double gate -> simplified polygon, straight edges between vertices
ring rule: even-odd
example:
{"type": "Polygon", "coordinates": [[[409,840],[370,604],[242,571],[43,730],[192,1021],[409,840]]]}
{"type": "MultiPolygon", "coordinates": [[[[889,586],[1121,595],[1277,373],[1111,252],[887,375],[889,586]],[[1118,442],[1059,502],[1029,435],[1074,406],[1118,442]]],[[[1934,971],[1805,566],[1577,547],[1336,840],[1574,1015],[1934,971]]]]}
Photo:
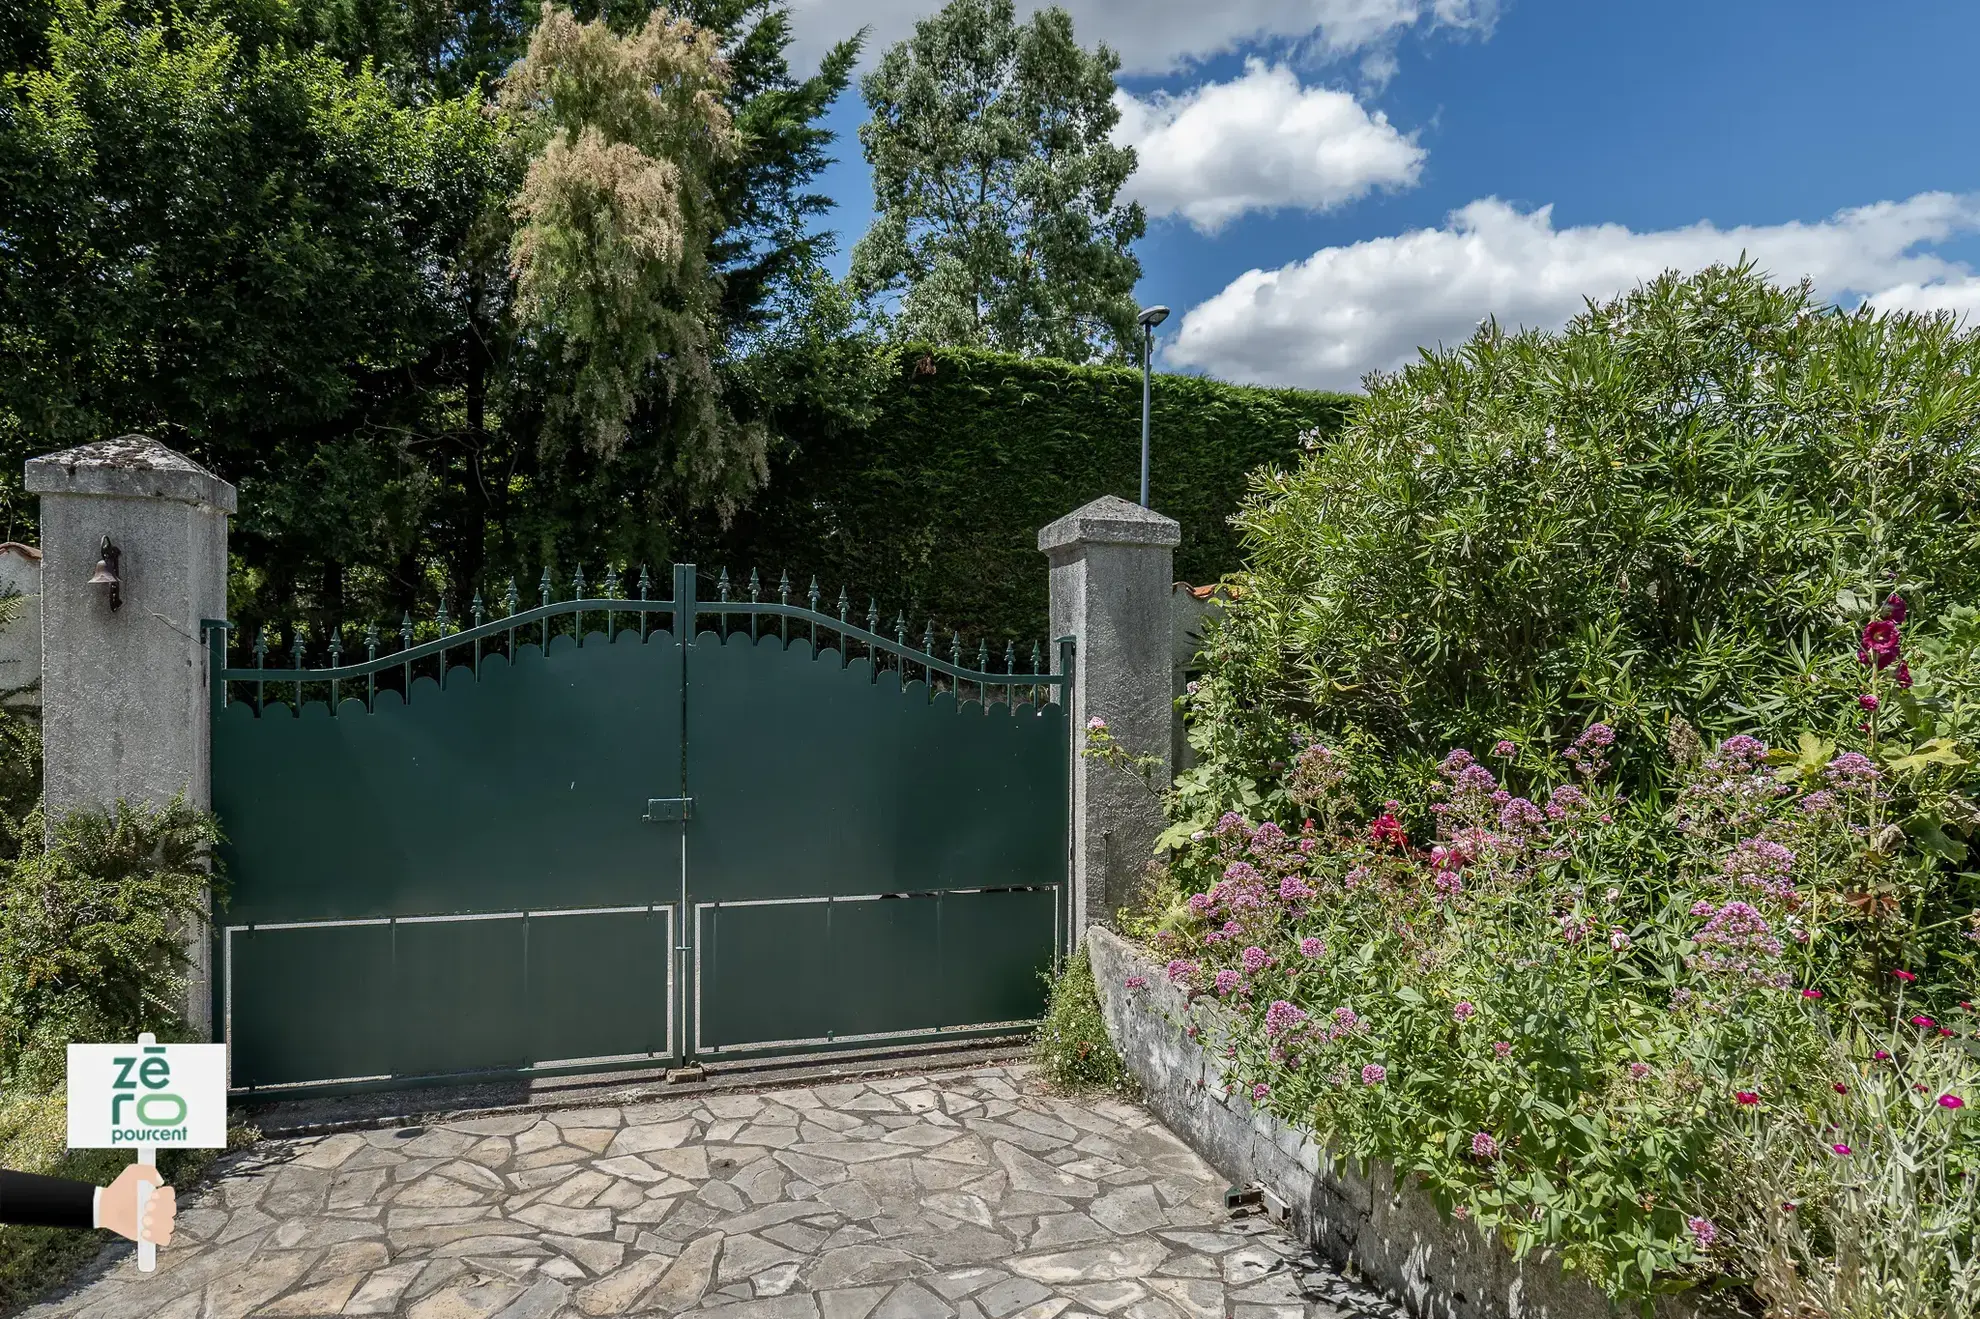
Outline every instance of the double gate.
{"type": "Polygon", "coordinates": [[[329,667],[270,668],[259,640],[250,667],[229,667],[226,629],[213,626],[213,802],[223,830],[227,895],[214,920],[215,1018],[228,1043],[235,1091],[342,1088],[480,1076],[576,1072],[1005,1033],[1041,1014],[1045,973],[1067,941],[1069,640],[1060,642],[1058,673],[1024,671],[1008,646],[1002,673],[983,649],[974,665],[878,631],[816,607],[757,600],[697,599],[694,566],[676,565],[671,600],[580,597],[515,608],[456,631],[443,615],[421,641],[408,620],[391,654],[369,633],[363,660],[346,664],[341,633],[329,638],[329,667]]]}

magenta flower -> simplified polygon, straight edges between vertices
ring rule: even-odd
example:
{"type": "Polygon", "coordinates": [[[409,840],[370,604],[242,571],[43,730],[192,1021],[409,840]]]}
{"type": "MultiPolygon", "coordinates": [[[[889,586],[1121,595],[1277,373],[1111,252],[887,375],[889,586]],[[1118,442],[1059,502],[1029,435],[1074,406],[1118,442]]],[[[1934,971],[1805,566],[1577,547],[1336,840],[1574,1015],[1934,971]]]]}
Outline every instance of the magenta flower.
{"type": "Polygon", "coordinates": [[[1502,1059],[1510,1055],[1512,1048],[1510,1042],[1501,1041],[1496,1041],[1492,1046],[1495,1054],[1502,1059]]]}
{"type": "Polygon", "coordinates": [[[1899,980],[1907,983],[1914,982],[1917,978],[1916,974],[1903,970],[1893,970],[1891,974],[1899,980]]]}
{"type": "Polygon", "coordinates": [[[1221,996],[1227,996],[1238,988],[1241,983],[1242,978],[1238,972],[1229,968],[1217,971],[1214,979],[1215,991],[1221,996]]]}
{"type": "Polygon", "coordinates": [[[1302,956],[1311,959],[1317,959],[1325,953],[1325,943],[1317,937],[1308,936],[1299,941],[1299,950],[1302,956]]]}
{"type": "Polygon", "coordinates": [[[1817,1000],[1823,998],[1823,991],[1812,988],[1805,988],[1800,991],[1801,996],[1805,999],[1817,1000]]]}
{"type": "Polygon", "coordinates": [[[1086,726],[1089,731],[1103,731],[1107,729],[1108,725],[1104,718],[1097,716],[1092,716],[1087,722],[1086,726]]]}
{"type": "Polygon", "coordinates": [[[1407,835],[1400,822],[1393,814],[1386,811],[1369,825],[1369,835],[1376,844],[1402,846],[1407,846],[1407,835]]]}
{"type": "Polygon", "coordinates": [[[1124,983],[1126,989],[1133,990],[1148,988],[1148,982],[1144,977],[1137,975],[1127,977],[1124,983]]]}
{"type": "Polygon", "coordinates": [[[1192,983],[1200,968],[1197,963],[1184,959],[1178,959],[1170,961],[1165,971],[1173,984],[1187,985],[1192,983]]]}
{"type": "Polygon", "coordinates": [[[1248,946],[1239,954],[1247,975],[1256,975],[1275,961],[1262,947],[1248,946]]]}
{"type": "Polygon", "coordinates": [[[1948,1093],[1940,1096],[1937,1101],[1939,1106],[1949,1109],[1958,1109],[1964,1107],[1964,1100],[1959,1096],[1948,1093]]]}
{"type": "Polygon", "coordinates": [[[1270,1093],[1270,1086],[1264,1083],[1258,1083],[1253,1086],[1252,1093],[1253,1102],[1263,1101],[1270,1093]]]}
{"type": "Polygon", "coordinates": [[[1851,1155],[1853,1151],[1849,1145],[1841,1143],[1835,1143],[1830,1146],[1833,1153],[1839,1157],[1847,1157],[1851,1155]]]}
{"type": "Polygon", "coordinates": [[[1386,1068],[1378,1064],[1368,1064],[1361,1071],[1361,1078],[1365,1086],[1373,1086],[1382,1082],[1386,1077],[1386,1068]]]}
{"type": "Polygon", "coordinates": [[[1910,1024],[1920,1028],[1931,1028],[1937,1025],[1931,1017],[1922,1015],[1917,1015],[1910,1019],[1910,1024]]]}
{"type": "Polygon", "coordinates": [[[1627,1068],[1632,1079],[1639,1080],[1643,1079],[1651,1073],[1652,1069],[1649,1064],[1639,1061],[1632,1061],[1627,1068]]]}
{"type": "Polygon", "coordinates": [[[1510,757],[1516,754],[1517,749],[1514,743],[1509,740],[1502,740],[1495,743],[1492,749],[1492,754],[1501,757],[1510,757]]]}
{"type": "Polygon", "coordinates": [[[1609,944],[1613,951],[1625,951],[1631,947],[1631,940],[1629,935],[1620,928],[1612,928],[1609,939],[1609,944]]]}
{"type": "Polygon", "coordinates": [[[1461,1001],[1453,1007],[1453,1020],[1461,1024],[1467,1021],[1476,1014],[1477,1009],[1470,1001],[1461,1001]]]}
{"type": "Polygon", "coordinates": [[[1471,1149],[1474,1157],[1485,1160],[1495,1160],[1500,1156],[1501,1148],[1495,1137],[1488,1132],[1482,1130],[1475,1133],[1471,1142],[1471,1149]]]}
{"type": "Polygon", "coordinates": [[[1700,1249],[1710,1249],[1719,1234],[1717,1226],[1708,1218],[1694,1216],[1687,1219],[1687,1227],[1697,1242],[1700,1249]]]}
{"type": "Polygon", "coordinates": [[[1265,1017],[1265,1025],[1268,1036],[1276,1036],[1290,1032],[1301,1023],[1307,1020],[1308,1014],[1296,1006],[1284,1000],[1274,1000],[1268,1008],[1265,1017]]]}
{"type": "Polygon", "coordinates": [[[1885,612],[1890,621],[1896,624],[1904,623],[1908,614],[1908,606],[1905,600],[1898,594],[1892,593],[1885,602],[1885,612]]]}
{"type": "Polygon", "coordinates": [[[1873,712],[1879,708],[1880,702],[1876,695],[1869,693],[1863,693],[1857,699],[1858,703],[1864,710],[1873,712]]]}
{"type": "Polygon", "coordinates": [[[1858,653],[1859,663],[1873,663],[1877,669],[1885,668],[1899,659],[1900,649],[1899,629],[1896,622],[1886,619],[1877,619],[1865,624],[1858,653]]]}

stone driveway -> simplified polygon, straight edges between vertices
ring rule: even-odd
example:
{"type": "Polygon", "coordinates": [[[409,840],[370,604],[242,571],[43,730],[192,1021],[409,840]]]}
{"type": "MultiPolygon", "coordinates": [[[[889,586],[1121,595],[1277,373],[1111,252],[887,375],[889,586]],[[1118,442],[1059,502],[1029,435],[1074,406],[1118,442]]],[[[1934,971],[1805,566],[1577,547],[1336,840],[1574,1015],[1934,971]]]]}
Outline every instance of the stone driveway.
{"type": "Polygon", "coordinates": [[[239,1319],[243,1316],[404,1315],[411,1319],[521,1319],[694,1311],[713,1319],[1301,1319],[1399,1314],[1314,1261],[1269,1222],[1226,1214],[1221,1179],[1145,1112],[1120,1100],[1070,1101],[1047,1095],[1022,1066],[833,1084],[755,1094],[707,1094],[628,1106],[511,1114],[262,1144],[230,1165],[222,1179],[185,1197],[175,1240],[146,1279],[128,1257],[70,1295],[27,1311],[37,1319],[239,1319]]]}

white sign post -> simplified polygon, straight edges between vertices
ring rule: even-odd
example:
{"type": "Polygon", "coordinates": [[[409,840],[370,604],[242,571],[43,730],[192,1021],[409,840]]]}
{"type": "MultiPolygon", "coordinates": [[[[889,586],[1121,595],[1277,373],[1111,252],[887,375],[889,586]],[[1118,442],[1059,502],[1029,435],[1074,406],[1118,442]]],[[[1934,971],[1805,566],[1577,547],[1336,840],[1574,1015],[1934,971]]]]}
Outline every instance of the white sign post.
{"type": "MultiPolygon", "coordinates": [[[[67,1144],[72,1148],[133,1148],[138,1164],[155,1166],[157,1148],[223,1148],[226,1144],[226,1046],[222,1044],[158,1044],[150,1032],[140,1035],[137,1044],[69,1044],[67,1051],[67,1144]]],[[[137,1220],[140,1237],[152,1189],[150,1182],[140,1182],[137,1189],[137,1220]]],[[[155,1266],[155,1245],[140,1239],[138,1245],[139,1271],[150,1272],[155,1266]]]]}

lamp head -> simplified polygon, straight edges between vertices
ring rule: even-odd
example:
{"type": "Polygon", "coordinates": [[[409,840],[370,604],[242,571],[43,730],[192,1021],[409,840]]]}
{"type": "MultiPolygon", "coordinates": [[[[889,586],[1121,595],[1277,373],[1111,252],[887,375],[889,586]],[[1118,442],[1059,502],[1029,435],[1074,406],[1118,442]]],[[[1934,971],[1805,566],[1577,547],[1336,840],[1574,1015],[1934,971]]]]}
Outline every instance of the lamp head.
{"type": "Polygon", "coordinates": [[[1152,329],[1160,324],[1168,317],[1170,309],[1166,306],[1160,305],[1154,305],[1144,309],[1139,313],[1138,320],[1145,329],[1152,329]]]}
{"type": "Polygon", "coordinates": [[[120,552],[106,534],[102,541],[99,559],[87,584],[106,593],[113,611],[121,607],[120,552]]]}

